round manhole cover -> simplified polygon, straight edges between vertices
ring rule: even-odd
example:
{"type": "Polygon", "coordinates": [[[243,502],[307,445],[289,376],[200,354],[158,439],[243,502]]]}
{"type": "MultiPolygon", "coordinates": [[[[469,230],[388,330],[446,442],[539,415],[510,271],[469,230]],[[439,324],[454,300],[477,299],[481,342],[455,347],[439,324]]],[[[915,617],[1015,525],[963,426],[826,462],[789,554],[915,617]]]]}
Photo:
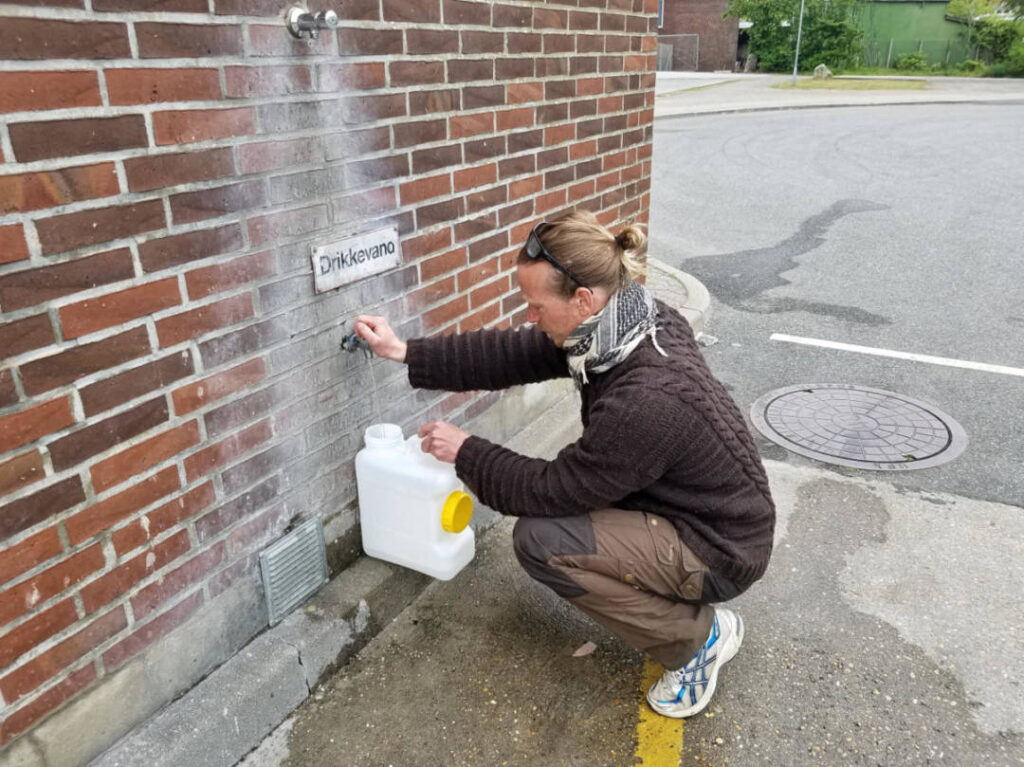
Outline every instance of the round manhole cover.
{"type": "Polygon", "coordinates": [[[965,449],[967,442],[965,431],[953,418],[928,404],[903,395],[865,387],[840,384],[813,384],[788,387],[770,392],[759,398],[751,407],[751,417],[756,428],[769,439],[796,453],[831,464],[875,470],[902,470],[932,467],[952,460],[965,449]]]}

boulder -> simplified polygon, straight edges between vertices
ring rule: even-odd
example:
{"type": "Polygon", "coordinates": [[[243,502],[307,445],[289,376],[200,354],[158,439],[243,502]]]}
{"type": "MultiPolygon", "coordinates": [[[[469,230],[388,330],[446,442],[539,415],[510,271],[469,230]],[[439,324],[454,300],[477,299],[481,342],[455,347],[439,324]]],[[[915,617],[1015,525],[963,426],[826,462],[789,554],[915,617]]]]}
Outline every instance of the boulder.
{"type": "Polygon", "coordinates": [[[815,67],[813,74],[814,79],[827,79],[833,77],[832,73],[823,62],[815,67]]]}

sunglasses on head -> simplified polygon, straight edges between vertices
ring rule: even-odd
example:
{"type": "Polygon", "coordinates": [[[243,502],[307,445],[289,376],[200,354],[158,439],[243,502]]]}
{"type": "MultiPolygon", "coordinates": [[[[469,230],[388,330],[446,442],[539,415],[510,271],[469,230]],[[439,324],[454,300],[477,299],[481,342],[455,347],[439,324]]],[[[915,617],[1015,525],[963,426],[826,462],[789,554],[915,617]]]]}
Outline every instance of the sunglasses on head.
{"type": "Polygon", "coordinates": [[[567,276],[582,288],[587,286],[574,275],[564,266],[555,259],[546,249],[541,241],[538,233],[541,228],[547,226],[547,222],[542,221],[534,226],[527,239],[523,249],[528,258],[535,260],[539,258],[546,261],[567,276]]]}

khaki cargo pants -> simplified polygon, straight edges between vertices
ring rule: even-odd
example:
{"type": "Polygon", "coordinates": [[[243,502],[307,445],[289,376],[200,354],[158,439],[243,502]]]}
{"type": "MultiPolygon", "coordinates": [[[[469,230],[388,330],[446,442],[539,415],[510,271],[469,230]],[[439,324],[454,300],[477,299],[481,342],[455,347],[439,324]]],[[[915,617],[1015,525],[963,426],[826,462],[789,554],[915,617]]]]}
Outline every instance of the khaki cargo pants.
{"type": "Polygon", "coordinates": [[[714,612],[708,603],[733,597],[739,590],[711,575],[701,559],[682,542],[672,524],[663,517],[639,511],[608,509],[577,516],[556,518],[522,517],[515,524],[513,539],[514,551],[527,574],[560,595],[633,647],[647,653],[668,669],[680,668],[692,658],[709,635],[714,612]]]}

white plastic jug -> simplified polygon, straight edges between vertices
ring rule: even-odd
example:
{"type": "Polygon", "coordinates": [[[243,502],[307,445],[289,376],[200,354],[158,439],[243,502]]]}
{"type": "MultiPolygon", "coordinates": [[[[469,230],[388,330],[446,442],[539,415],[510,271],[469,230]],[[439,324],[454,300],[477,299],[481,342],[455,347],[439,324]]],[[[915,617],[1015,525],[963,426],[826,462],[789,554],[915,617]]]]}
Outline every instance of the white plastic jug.
{"type": "Polygon", "coordinates": [[[474,531],[468,527],[472,512],[472,500],[457,477],[453,465],[441,462],[422,450],[417,435],[404,440],[401,428],[394,424],[373,424],[366,429],[364,435],[365,447],[358,452],[355,462],[363,548],[368,555],[412,569],[442,580],[449,580],[471,561],[475,552],[474,531]]]}

